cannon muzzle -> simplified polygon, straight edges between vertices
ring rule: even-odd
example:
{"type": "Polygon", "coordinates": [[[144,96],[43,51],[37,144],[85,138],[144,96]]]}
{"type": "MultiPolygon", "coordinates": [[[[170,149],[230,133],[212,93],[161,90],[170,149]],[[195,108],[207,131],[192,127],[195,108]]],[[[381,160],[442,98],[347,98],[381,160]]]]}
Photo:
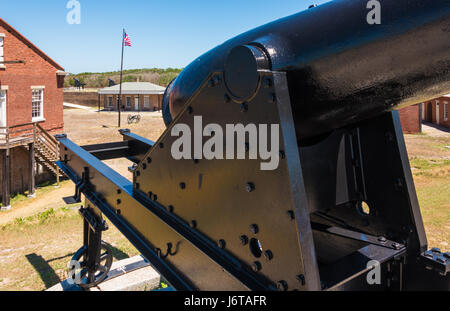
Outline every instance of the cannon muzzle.
{"type": "Polygon", "coordinates": [[[256,70],[268,69],[287,73],[290,94],[298,138],[310,137],[375,116],[387,111],[414,104],[445,94],[450,88],[450,54],[448,50],[450,42],[450,3],[445,0],[385,0],[380,3],[380,24],[372,24],[367,20],[371,10],[368,1],[352,0],[336,0],[325,4],[273,22],[240,35],[226,42],[198,58],[184,70],[169,88],[164,99],[166,114],[165,120],[168,124],[181,110],[189,98],[193,96],[211,72],[224,71],[230,91],[238,93],[234,101],[247,101],[254,93],[256,70]],[[246,52],[235,48],[244,46],[248,48],[247,54],[253,53],[255,58],[252,65],[233,67],[230,63],[234,60],[237,65],[245,63],[246,52]]]}

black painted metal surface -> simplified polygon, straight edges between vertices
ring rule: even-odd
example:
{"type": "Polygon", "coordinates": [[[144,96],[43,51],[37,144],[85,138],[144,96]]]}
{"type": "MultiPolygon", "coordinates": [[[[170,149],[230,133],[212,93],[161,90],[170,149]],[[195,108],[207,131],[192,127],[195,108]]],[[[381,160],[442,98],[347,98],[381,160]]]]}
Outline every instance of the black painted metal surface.
{"type": "MultiPolygon", "coordinates": [[[[448,289],[450,284],[450,275],[439,262],[445,254],[423,264],[427,243],[398,114],[390,110],[441,94],[449,89],[449,1],[400,0],[382,1],[382,25],[367,25],[366,1],[345,0],[332,2],[258,28],[229,41],[202,56],[186,69],[165,91],[163,113],[168,128],[156,143],[123,130],[124,142],[80,147],[61,135],[61,168],[78,186],[78,193],[83,193],[90,205],[109,219],[176,289],[187,290],[271,290],[426,289],[448,289]],[[260,170],[260,161],[247,159],[254,147],[248,143],[244,160],[202,158],[175,160],[171,148],[176,138],[170,133],[175,126],[186,123],[193,132],[197,130],[193,120],[202,116],[204,125],[214,123],[226,129],[226,124],[275,124],[280,126],[279,167],[273,171],[260,170]],[[123,155],[138,164],[133,167],[133,184],[99,161],[123,155]],[[373,259],[381,265],[383,283],[372,288],[364,278],[373,259]],[[425,268],[427,264],[439,273],[430,274],[425,268]]],[[[202,146],[209,137],[199,137],[202,146]]]]}
{"type": "Polygon", "coordinates": [[[367,2],[358,0],[335,0],[249,31],[228,41],[199,57],[180,74],[166,94],[164,103],[169,104],[172,119],[180,112],[187,101],[197,90],[211,72],[225,70],[228,55],[232,49],[244,45],[253,45],[265,50],[269,58],[272,70],[287,72],[289,88],[298,138],[314,136],[351,123],[366,119],[396,108],[417,103],[447,93],[450,88],[450,54],[448,50],[450,42],[450,0],[385,0],[381,2],[381,25],[369,25],[365,19],[369,11],[366,7],[367,2]]]}
{"type": "MultiPolygon", "coordinates": [[[[175,214],[188,223],[195,222],[195,229],[218,243],[223,240],[226,245],[225,250],[238,260],[257,270],[258,274],[266,277],[274,282],[285,281],[289,289],[312,290],[320,290],[320,285],[308,213],[302,180],[302,176],[295,134],[295,129],[290,111],[290,103],[284,74],[264,72],[257,81],[266,79],[270,82],[260,87],[244,112],[239,104],[232,102],[225,103],[224,94],[228,94],[223,75],[219,73],[212,75],[174,124],[183,123],[194,129],[194,116],[204,116],[205,124],[219,124],[224,128],[239,118],[243,124],[253,123],[260,124],[280,124],[280,150],[287,155],[280,162],[280,167],[274,171],[261,171],[260,162],[248,159],[209,160],[174,160],[171,154],[171,145],[178,138],[170,135],[172,127],[168,129],[146,156],[152,162],[142,161],[135,170],[135,178],[136,192],[157,201],[166,207],[172,206],[175,214]],[[297,279],[297,275],[304,275],[307,284],[301,286],[297,279]],[[246,236],[250,242],[243,245],[241,236],[246,236]],[[267,250],[269,255],[273,253],[273,259],[266,259],[264,254],[267,250]],[[255,234],[251,229],[252,224],[258,226],[255,234]],[[295,221],[289,215],[289,211],[295,212],[295,221]],[[211,81],[216,81],[213,86],[209,85],[211,81]],[[246,190],[248,183],[253,186],[246,190]],[[262,250],[258,251],[258,242],[262,250]]],[[[167,259],[176,262],[178,256],[192,256],[180,246],[180,254],[167,259]]],[[[251,150],[257,146],[248,146],[251,150]]]]}

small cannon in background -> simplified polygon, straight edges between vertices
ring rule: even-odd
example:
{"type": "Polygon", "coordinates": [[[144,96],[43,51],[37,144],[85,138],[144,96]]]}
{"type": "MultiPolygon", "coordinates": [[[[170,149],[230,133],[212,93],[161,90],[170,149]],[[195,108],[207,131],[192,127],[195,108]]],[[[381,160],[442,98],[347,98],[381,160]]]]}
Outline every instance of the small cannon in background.
{"type": "MultiPolygon", "coordinates": [[[[121,129],[124,141],[80,147],[63,135],[57,137],[61,144],[60,167],[76,185],[76,201],[83,194],[87,202],[81,212],[85,222],[85,244],[82,248],[84,287],[94,286],[103,280],[109,267],[97,263],[108,259],[102,253],[101,232],[106,229],[101,217],[107,217],[152,264],[176,290],[372,290],[450,289],[450,255],[437,249],[429,250],[398,115],[396,109],[447,93],[450,88],[450,54],[448,48],[450,27],[450,3],[443,0],[387,0],[382,2],[382,21],[380,25],[370,25],[366,19],[368,12],[365,0],[336,0],[252,30],[226,42],[195,60],[168,87],[163,99],[163,115],[168,128],[156,143],[121,129]],[[191,159],[175,160],[170,151],[176,138],[171,134],[176,126],[183,124],[195,130],[195,119],[201,116],[203,122],[225,128],[227,124],[279,124],[278,167],[274,170],[260,170],[260,161],[246,159],[206,159],[196,155],[191,159]],[[134,162],[132,183],[105,165],[102,160],[124,157],[134,162]],[[367,276],[374,269],[379,269],[380,281],[371,282],[367,276]]],[[[206,137],[194,138],[191,145],[206,143],[206,137]]],[[[242,140],[248,156],[255,147],[242,140]]]]}
{"type": "Polygon", "coordinates": [[[74,79],[74,87],[78,88],[79,89],[84,89],[84,88],[86,85],[86,83],[82,83],[79,79],[75,78],[74,79]]]}

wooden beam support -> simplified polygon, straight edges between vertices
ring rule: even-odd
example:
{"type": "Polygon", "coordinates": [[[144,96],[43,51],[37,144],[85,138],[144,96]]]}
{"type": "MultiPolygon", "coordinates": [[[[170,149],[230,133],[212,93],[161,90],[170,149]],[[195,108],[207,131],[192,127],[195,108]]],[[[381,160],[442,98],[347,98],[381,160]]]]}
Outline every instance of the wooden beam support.
{"type": "Polygon", "coordinates": [[[28,197],[34,197],[35,195],[35,172],[36,174],[35,166],[36,168],[35,161],[35,156],[34,143],[30,143],[29,145],[28,143],[29,151],[29,173],[28,192],[28,197]]]}
{"type": "Polygon", "coordinates": [[[3,211],[11,209],[10,202],[10,159],[9,154],[10,156],[10,150],[8,149],[3,149],[2,151],[1,149],[2,161],[2,205],[1,210],[3,211]]]}

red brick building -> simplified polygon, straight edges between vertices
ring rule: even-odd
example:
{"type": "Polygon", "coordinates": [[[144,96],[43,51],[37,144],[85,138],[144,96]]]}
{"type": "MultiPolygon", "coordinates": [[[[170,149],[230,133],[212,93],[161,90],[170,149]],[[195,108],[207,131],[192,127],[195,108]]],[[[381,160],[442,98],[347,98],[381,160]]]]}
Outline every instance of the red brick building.
{"type": "Polygon", "coordinates": [[[399,114],[403,132],[406,134],[414,134],[419,133],[422,131],[421,127],[422,119],[421,112],[420,108],[421,104],[416,104],[418,105],[415,105],[399,109],[399,114]]]}
{"type": "Polygon", "coordinates": [[[28,189],[30,195],[34,195],[34,187],[35,177],[54,167],[52,163],[53,152],[57,152],[54,145],[55,141],[52,135],[63,131],[63,85],[65,74],[64,69],[6,22],[0,18],[0,162],[0,182],[2,186],[2,206],[7,208],[9,204],[9,194],[22,192],[28,189]]]}
{"type": "Polygon", "coordinates": [[[450,119],[449,115],[450,103],[450,94],[443,96],[426,102],[422,104],[422,110],[423,120],[432,123],[448,128],[450,128],[450,119]]]}
{"type": "Polygon", "coordinates": [[[0,61],[25,61],[25,64],[21,63],[13,64],[0,64],[0,85],[3,101],[2,101],[0,126],[10,126],[32,122],[34,120],[42,120],[46,121],[41,124],[46,130],[55,131],[63,129],[63,97],[64,69],[8,24],[0,18],[0,61]],[[5,99],[6,95],[6,105],[2,106],[5,99]]]}

